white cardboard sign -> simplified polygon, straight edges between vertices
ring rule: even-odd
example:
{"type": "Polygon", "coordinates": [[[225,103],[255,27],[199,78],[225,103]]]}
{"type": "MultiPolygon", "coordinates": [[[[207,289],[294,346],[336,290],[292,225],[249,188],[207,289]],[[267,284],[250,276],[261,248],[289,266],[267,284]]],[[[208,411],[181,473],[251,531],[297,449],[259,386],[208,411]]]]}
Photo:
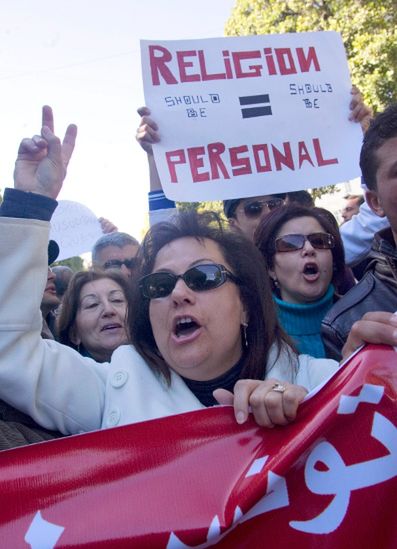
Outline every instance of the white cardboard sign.
{"type": "Polygon", "coordinates": [[[60,253],[57,259],[58,261],[79,255],[91,251],[94,244],[103,234],[100,224],[96,216],[88,207],[76,202],[65,200],[60,200],[51,221],[50,239],[55,240],[58,244],[60,249],[60,253]]]}
{"type": "Polygon", "coordinates": [[[362,137],[360,126],[348,120],[351,84],[345,52],[340,34],[335,32],[315,32],[181,41],[141,41],[141,50],[145,100],[160,128],[161,143],[154,145],[155,159],[165,193],[169,198],[182,201],[212,200],[269,194],[322,186],[356,178],[359,174],[358,160],[362,137]]]}

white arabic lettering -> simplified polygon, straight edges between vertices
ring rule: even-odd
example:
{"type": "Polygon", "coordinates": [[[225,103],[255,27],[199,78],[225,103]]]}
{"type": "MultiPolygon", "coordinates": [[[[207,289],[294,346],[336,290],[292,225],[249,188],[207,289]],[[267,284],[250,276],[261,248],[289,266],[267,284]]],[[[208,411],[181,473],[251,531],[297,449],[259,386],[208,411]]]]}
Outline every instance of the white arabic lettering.
{"type": "Polygon", "coordinates": [[[349,504],[351,491],[375,485],[397,476],[397,429],[389,420],[379,413],[375,412],[371,436],[377,440],[388,450],[389,454],[383,457],[347,466],[333,445],[328,442],[322,442],[313,449],[306,462],[305,469],[305,479],[307,487],[314,493],[322,495],[331,495],[335,496],[329,505],[316,517],[307,521],[291,521],[290,526],[297,530],[309,533],[320,534],[327,534],[335,530],[342,522],[346,514],[349,504]],[[329,470],[325,471],[316,470],[315,465],[319,462],[324,463],[329,470]]]}

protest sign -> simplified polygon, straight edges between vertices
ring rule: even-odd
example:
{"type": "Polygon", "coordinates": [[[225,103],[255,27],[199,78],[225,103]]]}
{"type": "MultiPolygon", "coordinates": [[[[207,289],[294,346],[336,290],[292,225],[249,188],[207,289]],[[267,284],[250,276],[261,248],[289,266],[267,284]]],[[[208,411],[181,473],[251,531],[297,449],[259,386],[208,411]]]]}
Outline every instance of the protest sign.
{"type": "Polygon", "coordinates": [[[397,546],[397,523],[395,516],[397,485],[397,353],[392,347],[368,345],[336,373],[330,381],[300,406],[297,419],[288,426],[269,429],[259,427],[251,417],[245,425],[237,425],[231,407],[216,407],[0,452],[0,533],[3,547],[23,547],[25,539],[31,548],[94,547],[185,549],[189,547],[250,548],[288,549],[294,547],[333,549],[338,548],[360,549],[367,547],[393,548],[397,546]]]}
{"type": "Polygon", "coordinates": [[[351,85],[347,62],[341,36],[334,32],[290,33],[292,34],[177,41],[141,41],[141,50],[145,101],[160,129],[161,142],[153,146],[156,164],[164,190],[168,198],[183,201],[212,200],[277,193],[333,184],[357,177],[359,173],[358,160],[362,137],[360,126],[348,120],[351,85]]]}
{"type": "Polygon", "coordinates": [[[58,261],[79,255],[86,252],[90,252],[96,241],[103,235],[101,227],[97,217],[89,208],[79,203],[66,200],[58,201],[58,206],[51,220],[51,225],[50,238],[54,240],[58,243],[60,249],[60,253],[57,259],[58,261]]]}

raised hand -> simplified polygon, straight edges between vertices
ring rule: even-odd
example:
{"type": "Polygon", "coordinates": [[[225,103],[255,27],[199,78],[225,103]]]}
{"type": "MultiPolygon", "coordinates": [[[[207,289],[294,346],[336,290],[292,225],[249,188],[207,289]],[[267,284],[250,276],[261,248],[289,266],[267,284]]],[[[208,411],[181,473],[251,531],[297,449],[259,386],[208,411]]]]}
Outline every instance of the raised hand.
{"type": "Polygon", "coordinates": [[[148,107],[140,107],[137,111],[141,118],[140,124],[137,130],[136,138],[139,143],[148,155],[153,155],[152,144],[160,141],[157,124],[150,118],[150,111],[148,107]]]}
{"type": "Polygon", "coordinates": [[[31,138],[24,138],[19,146],[14,173],[14,185],[16,189],[40,194],[55,199],[61,190],[63,181],[66,175],[67,167],[74,149],[77,132],[77,127],[73,124],[68,126],[62,143],[54,133],[54,123],[52,109],[48,106],[44,106],[42,112],[42,124],[41,135],[36,135],[31,138]]]}
{"type": "Polygon", "coordinates": [[[350,104],[350,114],[349,119],[355,122],[360,123],[363,133],[366,132],[372,119],[373,115],[371,110],[364,102],[360,90],[356,86],[352,86],[351,92],[352,98],[350,104]]]}

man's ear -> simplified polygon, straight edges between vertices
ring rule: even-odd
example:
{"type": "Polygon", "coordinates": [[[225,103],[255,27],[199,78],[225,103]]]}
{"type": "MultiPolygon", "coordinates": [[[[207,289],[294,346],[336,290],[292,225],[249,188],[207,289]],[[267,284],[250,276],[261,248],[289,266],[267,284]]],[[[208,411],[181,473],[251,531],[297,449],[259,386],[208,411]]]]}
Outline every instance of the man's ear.
{"type": "Polygon", "coordinates": [[[229,217],[228,220],[229,225],[235,229],[240,229],[239,224],[237,219],[233,217],[229,217]]]}
{"type": "Polygon", "coordinates": [[[385,217],[386,215],[379,199],[378,195],[376,191],[368,190],[365,193],[365,195],[366,201],[368,205],[373,212],[380,217],[385,217]]]}
{"type": "Polygon", "coordinates": [[[69,336],[72,343],[77,346],[81,344],[81,339],[76,333],[75,327],[73,326],[69,331],[69,336]]]}

